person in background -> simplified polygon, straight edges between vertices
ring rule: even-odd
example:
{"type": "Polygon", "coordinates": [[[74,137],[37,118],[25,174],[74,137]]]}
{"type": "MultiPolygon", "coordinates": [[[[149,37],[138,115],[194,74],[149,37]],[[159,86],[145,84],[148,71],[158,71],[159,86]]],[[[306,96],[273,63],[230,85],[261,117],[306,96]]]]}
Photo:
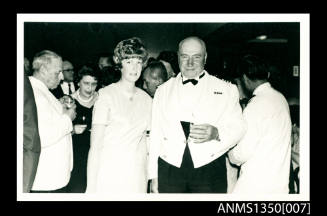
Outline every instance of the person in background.
{"type": "Polygon", "coordinates": [[[152,100],[150,96],[141,89],[136,87],[135,83],[140,77],[143,66],[146,62],[148,54],[142,41],[138,38],[133,37],[119,42],[114,51],[114,60],[121,72],[121,79],[117,82],[99,90],[99,97],[94,106],[92,123],[91,140],[91,145],[88,158],[87,173],[87,186],[86,193],[103,193],[107,194],[116,193],[146,193],[147,187],[146,164],[147,155],[146,132],[149,128],[151,115],[151,106],[152,100]]]}
{"type": "Polygon", "coordinates": [[[178,72],[179,72],[178,59],[177,53],[173,51],[163,51],[161,52],[160,52],[157,58],[157,60],[161,61],[164,65],[166,68],[168,76],[168,79],[172,78],[170,77],[175,77],[178,72]]]}
{"type": "Polygon", "coordinates": [[[121,74],[118,68],[117,70],[116,67],[107,66],[109,67],[107,67],[102,68],[99,72],[99,79],[98,86],[96,90],[98,91],[99,89],[107,86],[111,84],[119,81],[121,77],[121,74]]]}
{"type": "Polygon", "coordinates": [[[233,82],[237,85],[239,93],[240,98],[239,99],[240,104],[242,108],[243,111],[246,106],[249,100],[249,97],[252,95],[248,96],[247,90],[246,90],[242,81],[242,78],[240,77],[235,77],[237,78],[233,79],[233,82]]]}
{"type": "Polygon", "coordinates": [[[23,192],[26,193],[30,192],[31,188],[32,188],[36,173],[40,154],[41,149],[39,132],[38,131],[38,127],[37,110],[33,90],[30,81],[26,75],[24,75],[24,115],[23,138],[23,192]]]}
{"type": "Polygon", "coordinates": [[[181,73],[159,86],[153,99],[151,131],[150,137],[148,178],[152,179],[151,192],[156,193],[227,193],[226,160],[225,153],[239,141],[245,130],[237,87],[232,84],[214,77],[204,70],[207,55],[205,43],[199,37],[189,37],[179,42],[178,60],[181,73]]]}
{"type": "Polygon", "coordinates": [[[242,80],[247,90],[253,94],[253,96],[243,111],[243,115],[247,125],[247,131],[240,141],[228,154],[230,161],[236,165],[241,166],[240,171],[240,175],[236,183],[232,193],[255,194],[288,193],[288,187],[290,168],[291,147],[290,143],[291,135],[291,122],[289,110],[287,102],[284,96],[279,92],[272,88],[270,84],[267,80],[269,75],[265,62],[255,56],[247,55],[242,60],[239,66],[242,73],[242,80]]]}
{"type": "Polygon", "coordinates": [[[167,76],[167,72],[165,67],[162,62],[158,61],[154,61],[150,63],[144,68],[143,77],[143,89],[153,98],[157,88],[163,83],[167,81],[168,77],[167,76]]]}
{"type": "MultiPolygon", "coordinates": [[[[147,66],[144,69],[142,73],[143,80],[142,86],[145,91],[153,98],[158,87],[158,86],[167,81],[167,77],[168,75],[165,67],[162,62],[158,61],[156,61],[153,57],[151,61],[149,58],[147,66]]],[[[148,129],[146,138],[147,144],[149,143],[150,129],[149,131],[148,129]]],[[[150,193],[150,185],[151,181],[148,181],[148,188],[147,192],[150,193]]]]}
{"type": "Polygon", "coordinates": [[[115,64],[113,60],[113,55],[112,53],[104,52],[102,53],[100,53],[97,58],[96,63],[99,69],[99,81],[98,86],[96,90],[97,91],[101,88],[102,88],[111,84],[118,81],[120,78],[120,71],[116,69],[115,64]]]}
{"type": "Polygon", "coordinates": [[[288,103],[289,105],[292,124],[292,135],[291,139],[292,143],[291,158],[290,179],[289,187],[290,189],[290,193],[299,193],[300,191],[300,177],[299,173],[300,169],[299,159],[300,147],[300,123],[299,118],[300,116],[299,99],[295,97],[290,97],[292,98],[288,98],[288,103]]]}
{"type": "Polygon", "coordinates": [[[37,109],[38,126],[41,145],[41,152],[34,182],[32,187],[31,192],[67,192],[66,187],[69,181],[73,164],[72,147],[72,140],[71,133],[73,129],[72,121],[75,119],[76,115],[74,106],[68,108],[58,100],[54,96],[48,89],[54,89],[58,86],[61,79],[63,79],[62,70],[62,58],[57,54],[47,49],[36,54],[33,60],[33,76],[29,77],[33,90],[37,109]]]}
{"type": "Polygon", "coordinates": [[[150,64],[152,62],[156,62],[157,61],[156,58],[152,57],[149,57],[147,61],[147,64],[150,64]]]}
{"type": "Polygon", "coordinates": [[[95,90],[97,86],[98,82],[98,75],[96,66],[92,65],[85,65],[78,71],[76,83],[79,88],[71,95],[75,99],[76,107],[76,117],[73,122],[74,131],[72,136],[73,140],[73,152],[74,162],[73,169],[68,187],[68,192],[75,193],[84,193],[86,189],[87,177],[87,162],[88,154],[90,146],[90,131],[91,127],[93,106],[98,97],[98,94],[95,90]]]}
{"type": "Polygon", "coordinates": [[[101,70],[106,67],[113,67],[114,65],[113,58],[113,54],[107,53],[101,53],[101,55],[100,53],[98,57],[98,61],[97,63],[100,70],[101,70]]]}
{"type": "MultiPolygon", "coordinates": [[[[240,167],[232,163],[231,162],[228,157],[228,153],[227,155],[226,160],[227,173],[227,177],[228,185],[227,193],[231,193],[237,181],[239,175],[240,167]]],[[[237,86],[239,94],[239,102],[242,108],[243,111],[249,101],[247,92],[241,80],[241,75],[239,74],[235,75],[237,76],[231,77],[231,83],[235,84],[237,86]]]]}
{"type": "Polygon", "coordinates": [[[30,62],[28,58],[24,57],[24,73],[27,77],[28,76],[32,75],[31,72],[30,62]]]}
{"type": "Polygon", "coordinates": [[[72,63],[68,61],[63,61],[62,65],[63,69],[62,71],[64,78],[63,80],[58,87],[52,90],[51,91],[57,99],[59,99],[63,97],[65,95],[71,95],[74,91],[75,93],[76,87],[74,81],[74,68],[72,63]]]}
{"type": "Polygon", "coordinates": [[[154,62],[158,61],[153,57],[149,57],[143,66],[143,68],[141,74],[140,79],[137,80],[135,84],[136,87],[146,90],[144,88],[144,75],[143,77],[145,67],[151,63],[154,62]]]}

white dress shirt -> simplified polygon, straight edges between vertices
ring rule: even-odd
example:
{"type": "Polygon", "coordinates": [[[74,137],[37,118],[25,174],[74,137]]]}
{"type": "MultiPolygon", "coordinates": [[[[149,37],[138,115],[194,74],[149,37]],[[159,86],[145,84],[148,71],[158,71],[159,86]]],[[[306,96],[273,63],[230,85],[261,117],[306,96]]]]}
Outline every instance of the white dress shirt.
{"type": "Polygon", "coordinates": [[[197,168],[207,164],[221,156],[238,142],[244,133],[246,128],[243,121],[242,112],[239,102],[238,88],[234,85],[210,75],[204,70],[205,75],[200,79],[197,85],[190,83],[183,85],[182,80],[181,73],[159,86],[153,99],[151,131],[150,135],[148,177],[150,179],[157,178],[158,172],[158,166],[157,161],[159,156],[168,163],[177,167],[181,166],[184,150],[186,146],[186,141],[180,121],[187,121],[196,124],[209,124],[215,126],[218,130],[220,141],[214,140],[199,144],[195,144],[191,141],[188,143],[194,167],[197,168]]]}
{"type": "Polygon", "coordinates": [[[199,77],[193,78],[199,82],[195,85],[194,85],[190,82],[183,84],[182,81],[188,80],[181,76],[181,80],[178,84],[178,90],[176,93],[179,98],[180,107],[179,111],[180,121],[184,121],[189,122],[196,123],[196,118],[195,118],[193,110],[200,98],[203,90],[205,86],[204,82],[200,82],[203,81],[199,79],[199,77]]]}
{"type": "Polygon", "coordinates": [[[29,77],[33,90],[37,107],[38,123],[39,132],[41,144],[41,151],[35,179],[32,190],[55,190],[66,186],[69,181],[73,163],[72,139],[71,135],[72,127],[72,122],[68,115],[63,114],[63,109],[61,103],[56,99],[43,82],[33,77],[29,77]]]}
{"type": "Polygon", "coordinates": [[[74,93],[75,91],[75,87],[73,82],[71,82],[69,83],[64,81],[64,82],[61,83],[61,87],[63,91],[64,94],[69,95],[70,95],[69,92],[69,85],[70,83],[70,87],[71,93],[74,93]]]}
{"type": "Polygon", "coordinates": [[[234,164],[241,165],[240,176],[234,188],[233,193],[288,193],[288,186],[290,170],[291,136],[291,122],[288,104],[283,95],[271,87],[270,83],[267,82],[257,87],[254,92],[254,96],[247,105],[243,112],[244,117],[247,123],[247,131],[241,140],[229,153],[229,158],[234,164]]]}

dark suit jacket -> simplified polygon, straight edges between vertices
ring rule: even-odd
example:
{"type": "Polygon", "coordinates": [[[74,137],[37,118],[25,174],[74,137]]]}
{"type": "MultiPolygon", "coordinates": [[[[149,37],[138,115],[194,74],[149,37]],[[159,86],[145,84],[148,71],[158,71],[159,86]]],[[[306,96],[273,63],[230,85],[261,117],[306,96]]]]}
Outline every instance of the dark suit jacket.
{"type": "MultiPolygon", "coordinates": [[[[56,89],[50,90],[54,96],[58,99],[59,99],[64,96],[64,93],[61,87],[61,82],[57,87],[56,89]]],[[[75,88],[76,91],[77,89],[77,87],[75,83],[73,83],[75,88]]]]}
{"type": "Polygon", "coordinates": [[[23,192],[30,192],[35,178],[36,173],[41,149],[40,140],[38,129],[37,110],[34,96],[32,87],[30,82],[28,78],[24,74],[24,116],[23,139],[23,192]]]}

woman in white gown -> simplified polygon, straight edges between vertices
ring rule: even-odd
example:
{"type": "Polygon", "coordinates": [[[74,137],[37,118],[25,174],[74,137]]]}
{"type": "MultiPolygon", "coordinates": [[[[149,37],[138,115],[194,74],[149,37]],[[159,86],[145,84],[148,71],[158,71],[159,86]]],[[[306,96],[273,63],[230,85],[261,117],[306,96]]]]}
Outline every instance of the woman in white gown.
{"type": "Polygon", "coordinates": [[[111,84],[99,90],[99,96],[94,106],[92,123],[91,144],[88,158],[87,177],[87,188],[86,193],[104,193],[108,194],[119,193],[146,193],[147,187],[147,178],[146,174],[147,160],[147,155],[146,132],[149,128],[151,113],[152,98],[142,90],[136,87],[135,83],[139,78],[148,55],[142,42],[139,38],[132,38],[119,42],[114,51],[114,60],[121,72],[121,79],[116,83],[111,84]]]}

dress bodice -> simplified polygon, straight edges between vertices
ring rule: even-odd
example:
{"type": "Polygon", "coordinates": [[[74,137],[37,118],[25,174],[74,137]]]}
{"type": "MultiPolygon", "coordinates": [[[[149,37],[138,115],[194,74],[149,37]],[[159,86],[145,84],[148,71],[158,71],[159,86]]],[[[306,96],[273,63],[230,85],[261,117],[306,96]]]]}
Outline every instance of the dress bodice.
{"type": "Polygon", "coordinates": [[[76,117],[73,122],[74,126],[76,124],[86,124],[87,126],[86,130],[87,132],[90,128],[91,130],[92,116],[93,106],[89,108],[82,105],[77,101],[79,100],[75,100],[76,106],[76,117]]]}

